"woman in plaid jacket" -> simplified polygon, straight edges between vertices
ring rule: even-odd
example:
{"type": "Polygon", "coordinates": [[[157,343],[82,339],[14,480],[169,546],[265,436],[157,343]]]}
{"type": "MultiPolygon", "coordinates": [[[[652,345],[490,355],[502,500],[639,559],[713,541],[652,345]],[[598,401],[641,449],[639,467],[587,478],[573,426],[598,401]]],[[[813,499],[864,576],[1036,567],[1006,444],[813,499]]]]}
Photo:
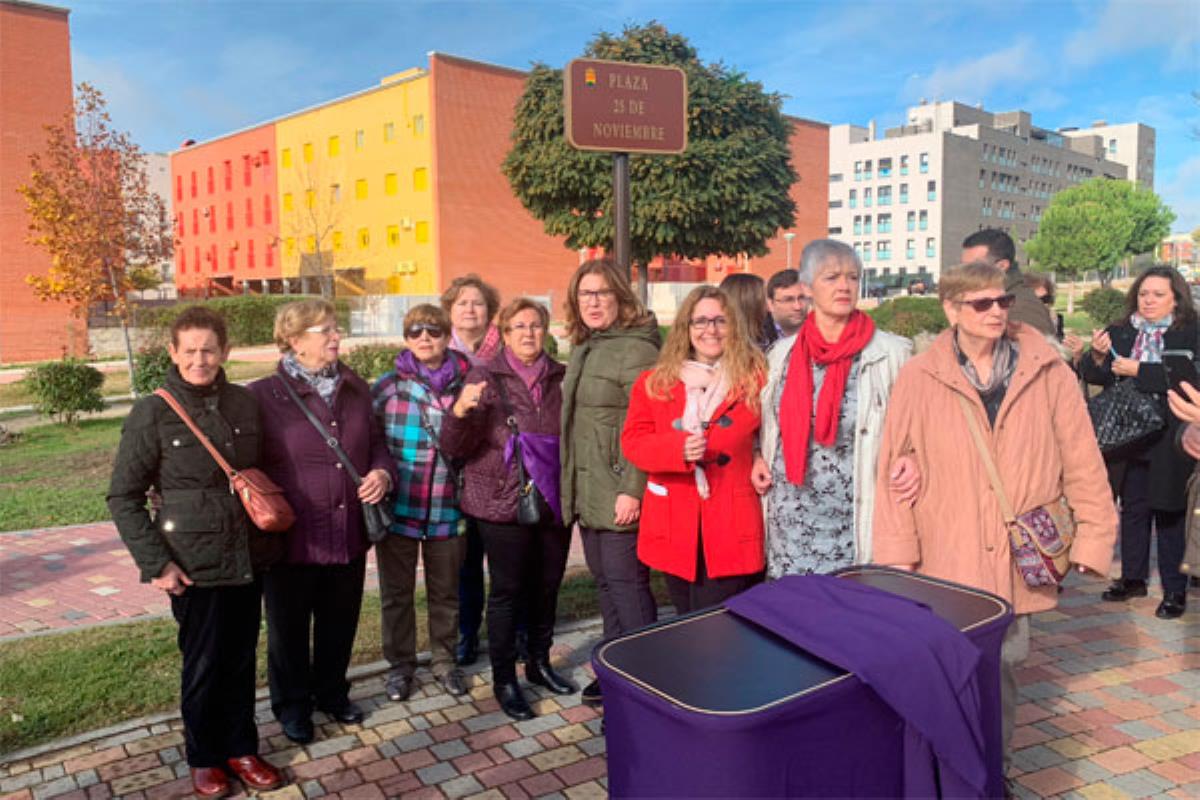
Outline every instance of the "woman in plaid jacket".
{"type": "Polygon", "coordinates": [[[458,504],[457,467],[437,449],[442,418],[455,399],[470,365],[466,357],[448,348],[450,324],[445,311],[427,303],[410,309],[404,320],[405,349],[396,357],[395,370],[384,375],[372,389],[374,410],[385,432],[388,448],[397,464],[398,479],[393,502],[394,524],[389,535],[377,547],[381,599],[383,651],[390,668],[385,688],[391,701],[405,701],[411,692],[416,664],[416,619],[414,601],[418,556],[422,556],[427,594],[432,672],[449,694],[461,697],[467,690],[462,673],[453,660],[458,628],[458,578],[464,552],[465,521],[458,504]]]}

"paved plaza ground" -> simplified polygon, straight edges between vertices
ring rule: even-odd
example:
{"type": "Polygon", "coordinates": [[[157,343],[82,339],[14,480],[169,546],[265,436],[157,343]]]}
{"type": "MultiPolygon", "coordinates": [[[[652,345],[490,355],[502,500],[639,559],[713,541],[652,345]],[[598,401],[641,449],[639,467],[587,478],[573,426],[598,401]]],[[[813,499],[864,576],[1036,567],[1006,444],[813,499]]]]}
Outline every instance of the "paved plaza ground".
{"type": "MultiPolygon", "coordinates": [[[[1023,672],[1015,751],[1018,791],[1023,798],[1200,797],[1200,597],[1193,593],[1193,607],[1181,621],[1155,619],[1156,596],[1119,605],[1099,601],[1103,582],[1072,577],[1057,610],[1034,617],[1032,653],[1023,672]]],[[[299,748],[283,737],[265,702],[259,702],[261,753],[284,768],[292,784],[263,798],[450,798],[605,797],[605,747],[598,714],[573,697],[559,698],[531,689],[538,718],[516,724],[497,710],[483,663],[468,671],[474,686],[470,697],[456,701],[428,682],[406,703],[390,703],[383,692],[380,664],[355,671],[353,696],[369,713],[363,726],[342,726],[318,716],[318,740],[299,748]]],[[[136,574],[111,525],[98,524],[36,532],[0,533],[0,639],[162,613],[167,609],[162,595],[136,583],[136,574]]],[[[165,713],[28,751],[0,756],[0,800],[185,797],[191,793],[178,716],[165,713]]],[[[600,633],[597,620],[561,629],[553,655],[583,684],[591,678],[587,661],[600,633]]]]}

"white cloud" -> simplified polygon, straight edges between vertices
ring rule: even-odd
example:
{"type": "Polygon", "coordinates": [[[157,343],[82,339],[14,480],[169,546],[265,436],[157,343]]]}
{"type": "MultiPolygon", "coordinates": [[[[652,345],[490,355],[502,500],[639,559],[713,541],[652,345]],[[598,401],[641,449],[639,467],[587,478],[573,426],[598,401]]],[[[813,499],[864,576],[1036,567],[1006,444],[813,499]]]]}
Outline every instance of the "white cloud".
{"type": "Polygon", "coordinates": [[[1091,25],[1080,30],[1068,37],[1064,46],[1064,58],[1069,66],[1086,67],[1126,53],[1154,48],[1162,50],[1167,55],[1166,66],[1172,70],[1195,69],[1198,62],[1198,47],[1200,43],[1200,7],[1192,0],[1109,0],[1108,4],[1091,25]]]}
{"type": "Polygon", "coordinates": [[[922,96],[931,100],[956,100],[969,103],[984,101],[989,92],[998,87],[1011,91],[1018,86],[1042,79],[1043,74],[1032,38],[1022,37],[1008,47],[955,65],[940,65],[928,76],[918,75],[910,76],[901,95],[910,101],[922,96]]]}

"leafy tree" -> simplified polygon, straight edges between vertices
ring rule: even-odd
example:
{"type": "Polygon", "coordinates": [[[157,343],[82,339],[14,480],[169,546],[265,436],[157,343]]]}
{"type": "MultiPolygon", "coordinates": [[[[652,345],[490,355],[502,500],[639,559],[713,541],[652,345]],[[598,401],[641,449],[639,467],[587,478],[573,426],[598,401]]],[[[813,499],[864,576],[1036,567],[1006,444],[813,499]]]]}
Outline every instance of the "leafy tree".
{"type": "MultiPolygon", "coordinates": [[[[796,206],[787,193],[796,180],[788,147],[790,127],[780,110],[782,98],[722,64],[704,64],[687,40],[654,22],[626,27],[620,37],[601,32],[586,46],[584,57],[681,67],[688,77],[688,148],[680,156],[630,155],[631,252],[634,262],[643,265],[662,253],[697,259],[713,254],[764,255],[767,241],[778,229],[792,225],[796,206]]],[[[515,194],[551,236],[565,236],[568,249],[602,246],[612,250],[614,235],[611,154],[574,150],[564,138],[563,71],[540,63],[533,67],[516,110],[511,149],[502,166],[515,194]]]]}
{"type": "Polygon", "coordinates": [[[1119,320],[1125,314],[1126,294],[1118,290],[1110,287],[1101,287],[1088,292],[1081,301],[1081,307],[1098,327],[1105,327],[1119,320]]]}
{"type": "Polygon", "coordinates": [[[146,270],[171,256],[172,235],[163,199],[151,191],[144,154],[126,133],[114,129],[101,92],[85,82],[78,86],[73,110],[59,123],[47,126],[45,150],[31,155],[29,181],[17,189],[24,197],[30,222],[30,240],[50,253],[52,263],[47,275],[29,275],[25,279],[43,301],[67,301],[78,316],[86,314],[89,304],[111,300],[123,331],[129,371],[133,378],[133,353],[128,331],[129,315],[127,293],[145,285],[146,270]]]}
{"type": "Polygon", "coordinates": [[[948,322],[940,301],[935,297],[913,297],[897,297],[882,303],[877,307],[867,312],[881,329],[903,336],[911,338],[922,332],[935,334],[948,327],[948,322]]]}

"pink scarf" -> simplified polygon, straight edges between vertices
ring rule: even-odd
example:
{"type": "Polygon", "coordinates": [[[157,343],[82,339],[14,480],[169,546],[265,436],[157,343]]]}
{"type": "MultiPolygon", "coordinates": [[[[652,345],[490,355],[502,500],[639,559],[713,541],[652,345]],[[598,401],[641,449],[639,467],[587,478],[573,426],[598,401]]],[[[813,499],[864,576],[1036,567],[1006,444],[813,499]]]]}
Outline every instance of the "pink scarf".
{"type": "Polygon", "coordinates": [[[450,346],[467,356],[473,366],[486,366],[500,351],[503,344],[500,332],[497,326],[490,323],[484,336],[480,341],[476,350],[472,350],[458,335],[456,331],[452,330],[450,346]]]}
{"type": "MultiPolygon", "coordinates": [[[[681,423],[682,429],[689,434],[705,432],[712,417],[722,404],[730,388],[725,371],[720,362],[711,366],[690,360],[683,363],[680,373],[680,379],[686,390],[686,401],[681,423]]],[[[710,495],[709,485],[703,468],[698,462],[695,466],[695,476],[698,493],[702,499],[708,499],[710,495]]]]}

